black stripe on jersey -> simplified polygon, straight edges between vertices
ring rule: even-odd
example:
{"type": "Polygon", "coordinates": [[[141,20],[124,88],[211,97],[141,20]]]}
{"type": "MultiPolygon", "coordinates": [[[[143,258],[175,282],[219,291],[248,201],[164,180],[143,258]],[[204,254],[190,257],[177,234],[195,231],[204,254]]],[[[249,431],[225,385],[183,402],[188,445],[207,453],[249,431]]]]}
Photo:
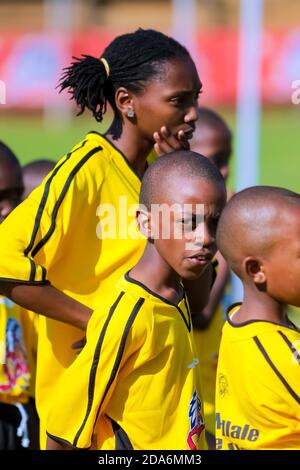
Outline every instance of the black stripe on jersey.
{"type": "Polygon", "coordinates": [[[300,356],[297,350],[296,349],[287,337],[282,331],[278,330],[278,334],[280,335],[287,345],[293,354],[293,356],[298,362],[300,365],[300,356]]]}
{"type": "MultiPolygon", "coordinates": [[[[97,344],[92,367],[91,369],[89,387],[89,394],[88,405],[85,418],[75,437],[73,445],[76,446],[81,433],[84,427],[91,409],[94,395],[94,390],[96,374],[102,345],[109,322],[119,302],[124,294],[122,291],[117,300],[112,307],[110,311],[101,333],[97,344]]],[[[108,392],[110,387],[114,380],[123,355],[126,341],[129,331],[137,315],[145,300],[144,298],[140,298],[136,303],[127,321],[120,343],[114,365],[100,404],[97,412],[96,421],[102,405],[108,392]]]]}
{"type": "Polygon", "coordinates": [[[30,282],[33,282],[35,279],[36,270],[36,266],[34,262],[30,257],[29,259],[31,267],[30,278],[30,282]]]}
{"type": "Polygon", "coordinates": [[[184,289],[182,286],[182,291],[179,303],[183,298],[187,309],[188,316],[187,320],[183,312],[178,305],[174,303],[162,296],[153,291],[144,284],[141,282],[131,277],[130,276],[129,272],[126,272],[124,277],[127,281],[135,284],[138,285],[153,296],[156,297],[161,300],[165,303],[174,307],[178,310],[185,323],[187,327],[189,332],[191,331],[191,320],[190,311],[186,301],[186,298],[184,289]]]}
{"type": "MultiPolygon", "coordinates": [[[[66,445],[73,448],[75,450],[79,448],[74,447],[70,442],[57,436],[52,435],[52,434],[47,431],[46,430],[46,435],[56,442],[62,445],[66,445]]],[[[87,450],[88,448],[84,449],[87,450]]]]}
{"type": "Polygon", "coordinates": [[[184,298],[184,302],[186,307],[188,318],[188,322],[186,319],[184,314],[181,309],[177,306],[177,308],[182,316],[185,323],[189,332],[191,332],[191,327],[192,323],[191,314],[188,302],[187,296],[185,294],[184,298]]]}
{"type": "Polygon", "coordinates": [[[257,346],[260,351],[269,365],[282,383],[291,396],[293,397],[298,404],[300,404],[300,398],[287,382],[284,378],[271,360],[263,346],[256,335],[255,337],[254,335],[253,339],[257,346]]]}
{"type": "Polygon", "coordinates": [[[64,161],[62,161],[60,165],[55,168],[52,173],[45,185],[44,190],[37,212],[36,216],[33,230],[31,238],[28,246],[24,251],[24,255],[27,256],[33,248],[35,239],[37,234],[41,219],[48,197],[51,183],[53,179],[56,175],[60,169],[69,159],[73,153],[83,147],[87,141],[86,139],[78,148],[71,152],[67,155],[64,161]]]}
{"type": "Polygon", "coordinates": [[[56,219],[58,211],[69,188],[74,178],[77,173],[88,160],[96,153],[103,148],[99,146],[93,149],[84,156],[81,160],[73,169],[68,177],[66,182],[59,197],[56,202],[52,215],[51,225],[48,231],[45,236],[41,239],[32,252],[33,258],[38,252],[47,242],[51,236],[54,232],[56,225],[56,219]]]}
{"type": "Polygon", "coordinates": [[[73,444],[75,447],[87,420],[92,407],[93,400],[94,396],[94,391],[96,375],[98,365],[100,356],[101,349],[104,338],[108,325],[117,306],[124,294],[124,291],[122,291],[114,303],[111,307],[108,315],[101,332],[96,347],[91,368],[90,372],[88,392],[88,403],[86,413],[83,422],[75,436],[73,444]]]}
{"type": "Polygon", "coordinates": [[[115,438],[115,450],[134,450],[134,449],[127,434],[124,430],[120,425],[110,418],[109,418],[111,421],[114,434],[115,438]]]}
{"type": "Polygon", "coordinates": [[[107,385],[104,393],[99,407],[99,412],[111,385],[113,382],[117,373],[122,357],[124,350],[127,337],[130,329],[135,319],[145,300],[144,298],[139,298],[134,307],[129,317],[124,330],[120,343],[118,351],[109,381],[107,385]]]}

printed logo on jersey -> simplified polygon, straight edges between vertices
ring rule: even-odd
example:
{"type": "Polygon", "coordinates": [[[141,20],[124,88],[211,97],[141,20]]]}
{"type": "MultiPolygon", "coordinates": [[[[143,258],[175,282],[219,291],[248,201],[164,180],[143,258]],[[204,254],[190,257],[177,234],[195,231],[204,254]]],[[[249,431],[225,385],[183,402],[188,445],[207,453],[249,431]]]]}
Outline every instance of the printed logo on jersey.
{"type": "Polygon", "coordinates": [[[190,424],[190,428],[187,439],[188,448],[192,450],[197,450],[199,447],[199,441],[201,434],[205,427],[202,412],[202,405],[199,397],[196,390],[194,390],[189,406],[189,413],[188,413],[190,424]]]}
{"type": "Polygon", "coordinates": [[[218,377],[218,382],[219,394],[221,398],[225,398],[224,397],[228,392],[228,382],[226,377],[224,374],[220,373],[218,377]]]}
{"type": "Polygon", "coordinates": [[[192,369],[196,367],[199,363],[199,359],[197,358],[193,358],[192,362],[189,364],[188,364],[187,368],[192,369]]]}

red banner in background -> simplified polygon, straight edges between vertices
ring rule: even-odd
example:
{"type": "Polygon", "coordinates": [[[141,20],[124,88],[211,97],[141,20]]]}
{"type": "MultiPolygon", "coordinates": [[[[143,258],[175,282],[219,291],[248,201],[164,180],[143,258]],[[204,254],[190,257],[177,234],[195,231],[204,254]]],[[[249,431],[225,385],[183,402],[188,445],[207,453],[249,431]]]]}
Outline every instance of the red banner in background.
{"type": "MultiPolygon", "coordinates": [[[[69,64],[72,56],[79,56],[84,53],[99,56],[101,52],[116,35],[112,32],[94,30],[85,32],[74,33],[69,37],[60,35],[20,34],[0,35],[0,80],[6,84],[6,106],[13,108],[41,108],[49,102],[53,103],[67,99],[66,95],[59,95],[55,88],[58,82],[63,67],[69,64]]],[[[203,86],[202,102],[212,105],[235,103],[238,79],[238,33],[230,30],[217,30],[198,34],[196,39],[195,48],[192,54],[195,60],[203,86]]],[[[279,32],[265,31],[263,35],[261,78],[261,95],[264,103],[291,103],[292,82],[300,79],[300,29],[279,32]]]]}

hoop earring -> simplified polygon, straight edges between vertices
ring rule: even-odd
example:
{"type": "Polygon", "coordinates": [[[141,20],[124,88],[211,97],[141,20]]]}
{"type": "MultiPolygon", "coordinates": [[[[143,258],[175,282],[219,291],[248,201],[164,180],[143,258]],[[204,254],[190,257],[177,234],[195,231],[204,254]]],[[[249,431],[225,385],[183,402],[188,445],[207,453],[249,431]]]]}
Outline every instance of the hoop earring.
{"type": "Polygon", "coordinates": [[[132,109],[128,109],[127,114],[127,115],[129,118],[133,118],[135,115],[134,111],[132,109]]]}

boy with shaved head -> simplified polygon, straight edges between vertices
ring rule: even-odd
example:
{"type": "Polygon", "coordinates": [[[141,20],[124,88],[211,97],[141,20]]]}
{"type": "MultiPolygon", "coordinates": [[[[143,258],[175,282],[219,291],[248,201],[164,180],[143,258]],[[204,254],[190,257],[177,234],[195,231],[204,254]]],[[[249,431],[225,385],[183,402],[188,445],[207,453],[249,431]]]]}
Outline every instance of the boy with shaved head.
{"type": "Polygon", "coordinates": [[[224,181],[218,169],[206,158],[189,151],[176,151],[159,159],[148,168],[142,182],[137,218],[140,231],[148,240],[144,253],[140,260],[117,284],[110,299],[99,299],[99,309],[95,311],[88,325],[86,346],[66,372],[54,396],[48,421],[48,449],[93,448],[105,450],[133,449],[137,450],[162,449],[205,449],[204,421],[199,376],[199,362],[194,344],[191,318],[181,279],[196,279],[207,269],[216,251],[215,235],[218,219],[227,199],[224,181]]]}
{"type": "Polygon", "coordinates": [[[219,356],[216,391],[216,433],[217,449],[256,449],[300,449],[300,332],[287,316],[288,304],[300,307],[300,195],[282,188],[268,187],[253,187],[236,194],[227,205],[221,217],[217,232],[217,240],[219,249],[235,273],[240,277],[244,287],[244,298],[242,304],[233,306],[229,311],[223,331],[219,356]]]}

